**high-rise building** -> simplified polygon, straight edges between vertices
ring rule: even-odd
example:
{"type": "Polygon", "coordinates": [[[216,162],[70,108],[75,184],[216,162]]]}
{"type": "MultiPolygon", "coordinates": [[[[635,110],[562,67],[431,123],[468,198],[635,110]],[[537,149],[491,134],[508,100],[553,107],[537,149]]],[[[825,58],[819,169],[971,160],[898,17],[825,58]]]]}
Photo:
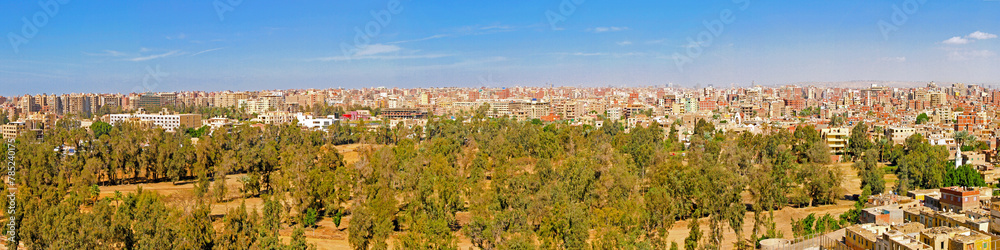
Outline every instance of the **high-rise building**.
{"type": "Polygon", "coordinates": [[[245,100],[249,98],[248,94],[244,92],[225,92],[216,94],[215,99],[215,107],[237,107],[240,100],[245,100]]]}
{"type": "Polygon", "coordinates": [[[148,93],[140,96],[138,100],[137,108],[142,108],[148,111],[154,111],[159,110],[165,107],[172,106],[176,105],[176,93],[148,93]]]}
{"type": "Polygon", "coordinates": [[[28,95],[23,95],[19,100],[17,104],[17,108],[19,109],[21,113],[25,114],[29,113],[38,112],[40,109],[40,105],[36,102],[36,98],[32,96],[28,95]]]}

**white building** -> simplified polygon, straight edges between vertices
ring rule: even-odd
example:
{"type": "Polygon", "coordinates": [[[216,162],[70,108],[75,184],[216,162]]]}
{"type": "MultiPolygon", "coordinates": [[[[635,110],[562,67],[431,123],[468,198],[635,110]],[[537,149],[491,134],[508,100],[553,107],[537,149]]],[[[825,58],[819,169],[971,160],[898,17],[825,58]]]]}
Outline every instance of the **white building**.
{"type": "Polygon", "coordinates": [[[109,114],[108,124],[115,125],[121,122],[132,121],[138,121],[151,122],[154,126],[159,127],[171,132],[182,126],[189,128],[197,128],[201,126],[201,114],[166,114],[161,112],[157,114],[147,114],[143,113],[131,114],[109,114]]]}
{"type": "Polygon", "coordinates": [[[301,113],[297,113],[296,117],[299,126],[306,127],[311,129],[318,128],[324,129],[338,121],[335,115],[328,116],[324,118],[316,118],[311,115],[306,115],[301,113]]]}

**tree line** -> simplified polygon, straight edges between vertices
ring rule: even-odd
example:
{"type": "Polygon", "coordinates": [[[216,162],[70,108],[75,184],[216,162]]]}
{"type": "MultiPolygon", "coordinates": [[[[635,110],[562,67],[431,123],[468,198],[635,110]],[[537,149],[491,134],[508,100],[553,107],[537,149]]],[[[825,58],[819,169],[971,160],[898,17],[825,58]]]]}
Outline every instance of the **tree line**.
{"type": "Polygon", "coordinates": [[[723,235],[730,230],[740,236],[734,248],[752,248],[762,239],[781,236],[773,224],[774,211],[786,206],[809,206],[834,203],[841,195],[842,172],[830,165],[829,149],[814,126],[799,126],[792,131],[776,128],[761,134],[725,132],[700,119],[686,142],[676,124],[631,128],[627,133],[621,124],[608,121],[601,127],[491,119],[478,112],[469,119],[432,118],[425,126],[366,129],[361,127],[334,125],[324,132],[283,125],[225,127],[205,133],[168,132],[137,127],[126,123],[113,126],[95,123],[90,130],[67,125],[48,130],[41,141],[27,134],[17,140],[20,157],[17,222],[22,225],[18,239],[30,248],[255,248],[269,249],[305,247],[301,229],[314,227],[318,220],[330,220],[339,226],[341,219],[350,215],[349,242],[354,249],[386,249],[390,245],[407,249],[457,249],[457,234],[463,234],[482,249],[597,248],[661,249],[682,246],[687,249],[723,249],[723,235]],[[100,185],[164,181],[179,183],[193,182],[195,199],[178,206],[150,191],[97,199],[100,185]],[[221,218],[209,217],[210,204],[226,200],[234,195],[266,200],[261,212],[233,209],[221,218]],[[690,222],[691,236],[683,242],[668,242],[666,233],[676,220],[706,219],[708,227],[690,222]],[[359,162],[347,165],[334,146],[362,142],[359,162]],[[289,245],[276,240],[281,228],[296,229],[289,245]],[[226,175],[240,174],[240,190],[227,190],[226,175]],[[742,231],[747,212],[754,212],[749,238],[742,231]],[[468,222],[459,222],[458,213],[469,214],[468,222]],[[75,146],[72,156],[58,149],[75,146]],[[213,229],[211,221],[222,222],[223,228],[213,229]]]}

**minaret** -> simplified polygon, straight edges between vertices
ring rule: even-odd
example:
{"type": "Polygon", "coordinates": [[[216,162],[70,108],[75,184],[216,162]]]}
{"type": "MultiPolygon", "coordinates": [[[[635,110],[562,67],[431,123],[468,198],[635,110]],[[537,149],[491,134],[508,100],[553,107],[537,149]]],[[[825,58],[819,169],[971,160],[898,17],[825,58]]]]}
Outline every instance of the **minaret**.
{"type": "Polygon", "coordinates": [[[962,165],[961,163],[962,161],[961,146],[960,144],[957,148],[956,152],[955,161],[955,167],[956,169],[962,165]]]}

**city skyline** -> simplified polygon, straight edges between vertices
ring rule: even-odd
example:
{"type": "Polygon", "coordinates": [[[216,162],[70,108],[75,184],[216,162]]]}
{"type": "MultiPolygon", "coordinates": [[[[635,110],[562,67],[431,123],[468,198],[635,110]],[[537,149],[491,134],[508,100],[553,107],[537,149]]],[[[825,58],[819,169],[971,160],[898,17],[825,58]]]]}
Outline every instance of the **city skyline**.
{"type": "Polygon", "coordinates": [[[931,81],[992,85],[998,83],[1000,61],[996,56],[998,41],[1000,1],[939,2],[935,1],[861,1],[776,3],[738,0],[715,3],[691,3],[564,1],[455,3],[431,5],[406,0],[359,3],[328,3],[268,4],[247,1],[113,2],[52,1],[0,3],[0,27],[8,41],[0,52],[0,95],[95,92],[106,93],[282,89],[392,87],[408,88],[427,87],[582,86],[646,86],[657,85],[729,87],[732,83],[745,87],[752,82],[775,85],[803,82],[833,82],[859,80],[926,82],[931,81]]]}

